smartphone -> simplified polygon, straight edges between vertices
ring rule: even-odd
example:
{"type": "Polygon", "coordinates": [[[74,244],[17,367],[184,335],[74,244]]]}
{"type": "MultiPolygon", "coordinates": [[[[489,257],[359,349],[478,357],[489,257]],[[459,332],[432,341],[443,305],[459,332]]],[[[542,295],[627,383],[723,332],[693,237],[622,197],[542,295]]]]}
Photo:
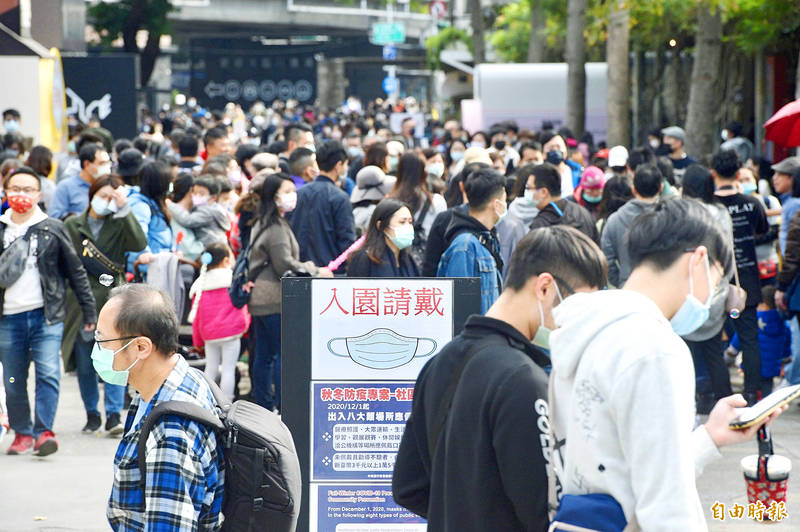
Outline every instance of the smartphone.
{"type": "Polygon", "coordinates": [[[739,409],[739,417],[728,425],[733,429],[745,429],[760,423],[782,406],[787,404],[800,396],[800,384],[778,389],[751,407],[747,407],[739,409]]]}

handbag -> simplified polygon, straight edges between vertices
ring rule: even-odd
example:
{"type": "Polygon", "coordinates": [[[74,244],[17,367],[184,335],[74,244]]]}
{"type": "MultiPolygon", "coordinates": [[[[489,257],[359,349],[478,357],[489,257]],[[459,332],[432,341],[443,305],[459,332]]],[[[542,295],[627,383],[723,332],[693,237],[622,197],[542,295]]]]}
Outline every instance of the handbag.
{"type": "Polygon", "coordinates": [[[746,307],[747,295],[746,291],[741,287],[739,277],[737,264],[736,263],[735,252],[732,248],[735,281],[735,285],[729,283],[728,294],[726,302],[726,311],[732,319],[739,319],[741,312],[746,307]]]}
{"type": "Polygon", "coordinates": [[[125,271],[124,267],[116,263],[109,258],[89,239],[84,239],[81,244],[82,247],[80,255],[81,261],[89,276],[96,279],[103,275],[109,275],[115,278],[125,275],[125,271]]]}
{"type": "Polygon", "coordinates": [[[24,235],[17,238],[0,254],[0,288],[6,289],[13,285],[22,275],[25,269],[30,249],[30,234],[31,228],[29,228],[24,235]]]}

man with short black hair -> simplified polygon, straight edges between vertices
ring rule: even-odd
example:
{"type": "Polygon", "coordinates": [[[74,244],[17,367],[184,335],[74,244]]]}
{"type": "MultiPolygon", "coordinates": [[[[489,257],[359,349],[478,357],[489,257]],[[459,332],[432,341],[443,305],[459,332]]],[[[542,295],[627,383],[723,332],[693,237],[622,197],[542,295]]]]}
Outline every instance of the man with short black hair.
{"type": "Polygon", "coordinates": [[[289,158],[289,164],[291,172],[291,176],[295,184],[296,189],[300,189],[301,187],[317,178],[320,172],[318,165],[317,165],[315,152],[303,147],[299,147],[292,152],[289,158]]]}
{"type": "Polygon", "coordinates": [[[180,157],[179,170],[183,170],[194,173],[199,171],[198,159],[199,143],[198,139],[192,135],[186,134],[178,141],[178,149],[180,157]]]}
{"type": "Polygon", "coordinates": [[[290,222],[300,248],[300,261],[311,260],[315,265],[326,266],[348,248],[355,240],[355,224],[349,196],[336,185],[347,173],[347,153],[339,141],[326,141],[315,154],[320,173],[318,177],[298,190],[296,208],[291,214],[290,222]]]}
{"type": "Polygon", "coordinates": [[[214,127],[207,131],[203,139],[206,151],[206,160],[209,160],[218,155],[223,154],[233,154],[233,149],[225,127],[214,127]]]}
{"type": "Polygon", "coordinates": [[[769,226],[764,207],[758,199],[751,195],[739,193],[736,180],[741,163],[735,150],[719,150],[712,157],[711,170],[716,186],[715,199],[726,206],[733,222],[733,238],[735,254],[735,265],[738,270],[739,278],[742,287],[747,293],[746,307],[741,310],[740,317],[732,321],[739,337],[742,350],[742,367],[745,373],[744,398],[751,404],[757,401],[759,392],[770,393],[761,389],[761,359],[758,338],[758,322],[756,308],[761,301],[761,286],[755,246],[757,239],[769,230],[769,226]]]}
{"type": "Polygon", "coordinates": [[[705,206],[693,200],[667,199],[649,207],[630,224],[629,253],[632,272],[623,290],[606,290],[569,297],[553,311],[557,328],[549,337],[552,352],[550,429],[561,450],[552,456],[565,495],[606,494],[618,502],[628,524],[637,530],[706,530],[706,522],[694,479],[709,461],[720,456],[718,447],[753,439],[758,427],[737,431],[728,426],[746,404],[741,395],[721,399],[711,412],[706,423],[692,430],[695,424],[695,374],[691,355],[681,336],[694,332],[706,321],[713,293],[733,269],[731,245],[705,206]]]}
{"type": "Polygon", "coordinates": [[[96,343],[92,357],[94,366],[102,380],[119,384],[129,384],[136,392],[129,408],[124,435],[114,458],[114,480],[106,515],[113,530],[190,530],[215,531],[221,527],[224,477],[220,444],[212,428],[186,418],[173,415],[161,417],[153,426],[148,439],[144,472],[138,468],[138,439],[144,419],[159,403],[175,400],[189,402],[215,413],[216,404],[208,384],[200,373],[190,368],[186,360],[177,353],[179,325],[173,304],[168,295],[146,284],[129,284],[114,289],[109,300],[101,309],[95,335],[96,343]],[[143,492],[140,484],[145,479],[143,492]]]}
{"type": "Polygon", "coordinates": [[[554,327],[552,312],[563,299],[577,292],[592,291],[605,286],[605,260],[597,246],[577,230],[562,225],[534,230],[522,239],[513,254],[504,290],[484,316],[470,316],[462,332],[449,343],[423,369],[417,378],[411,416],[406,424],[394,468],[392,488],[394,501],[428,520],[430,530],[485,531],[489,530],[518,531],[547,530],[547,490],[549,409],[547,400],[548,334],[554,327]]]}
{"type": "Polygon", "coordinates": [[[17,269],[15,277],[6,278],[11,284],[0,290],[0,360],[3,366],[10,426],[15,432],[15,439],[6,452],[11,455],[24,454],[32,450],[41,457],[57,451],[58,445],[53,429],[59,394],[60,378],[60,348],[66,314],[66,284],[68,280],[80,304],[84,325],[82,334],[91,334],[97,317],[95,302],[86,273],[66,229],[61,221],[47,216],[38,206],[41,196],[41,182],[33,169],[22,166],[5,179],[4,189],[10,208],[0,216],[0,253],[13,253],[21,243],[24,260],[21,271],[17,269]],[[34,421],[31,417],[27,381],[31,360],[35,367],[36,395],[34,421]]]}
{"type": "Polygon", "coordinates": [[[624,284],[631,272],[631,265],[627,247],[626,234],[633,220],[659,199],[663,184],[661,173],[655,165],[639,165],[634,175],[633,188],[634,199],[629,201],[609,217],[604,228],[601,241],[601,246],[609,265],[609,282],[612,286],[620,287],[624,284]]]}
{"type": "Polygon", "coordinates": [[[535,141],[522,143],[519,150],[520,158],[519,166],[521,167],[527,164],[541,164],[544,160],[542,152],[542,147],[540,143],[535,141]]]}
{"type": "Polygon", "coordinates": [[[300,147],[306,148],[314,152],[316,149],[313,132],[310,126],[305,123],[295,123],[288,125],[285,131],[285,137],[287,144],[286,152],[290,155],[296,149],[300,147]]]}
{"type": "Polygon", "coordinates": [[[598,241],[597,228],[589,211],[575,202],[561,198],[563,177],[561,176],[557,167],[549,163],[544,163],[533,168],[531,176],[534,180],[533,201],[539,211],[531,223],[530,229],[562,224],[574,227],[585,234],[594,241],[598,241]]]}
{"type": "Polygon", "coordinates": [[[55,218],[63,219],[71,215],[82,213],[87,207],[89,203],[89,189],[94,180],[109,174],[112,170],[110,157],[105,148],[92,142],[83,145],[79,151],[79,160],[81,169],[78,175],[65,179],[57,184],[51,204],[49,215],[55,218]]]}
{"type": "Polygon", "coordinates": [[[485,313],[501,294],[503,264],[499,243],[494,226],[507,214],[505,178],[494,170],[488,168],[477,170],[469,175],[469,179],[464,184],[464,191],[468,200],[468,213],[457,210],[452,211],[453,216],[444,237],[449,244],[438,263],[437,277],[479,277],[481,282],[481,312],[485,313]]]}

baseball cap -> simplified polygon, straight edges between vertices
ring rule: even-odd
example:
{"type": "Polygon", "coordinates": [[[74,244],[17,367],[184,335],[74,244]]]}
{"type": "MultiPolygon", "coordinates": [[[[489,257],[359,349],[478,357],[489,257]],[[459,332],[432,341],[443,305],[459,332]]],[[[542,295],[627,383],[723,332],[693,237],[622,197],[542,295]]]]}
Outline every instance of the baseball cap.
{"type": "Polygon", "coordinates": [[[627,165],[628,157],[629,156],[628,151],[624,146],[619,145],[611,148],[608,153],[608,167],[623,167],[627,165]]]}
{"type": "Polygon", "coordinates": [[[605,177],[603,171],[599,168],[595,166],[589,166],[584,170],[580,181],[579,186],[585,189],[595,190],[604,188],[605,183],[605,177]]]}
{"type": "Polygon", "coordinates": [[[683,128],[676,126],[669,126],[669,127],[662,129],[661,132],[662,135],[669,136],[678,139],[685,143],[685,132],[683,128]]]}
{"type": "Polygon", "coordinates": [[[478,163],[482,163],[491,166],[492,162],[487,150],[480,147],[474,146],[467,149],[464,154],[464,160],[465,164],[478,163]]]}
{"type": "Polygon", "coordinates": [[[776,172],[788,174],[793,174],[800,169],[800,156],[792,156],[794,157],[789,157],[783,160],[778,163],[771,166],[772,170],[776,172]]]}

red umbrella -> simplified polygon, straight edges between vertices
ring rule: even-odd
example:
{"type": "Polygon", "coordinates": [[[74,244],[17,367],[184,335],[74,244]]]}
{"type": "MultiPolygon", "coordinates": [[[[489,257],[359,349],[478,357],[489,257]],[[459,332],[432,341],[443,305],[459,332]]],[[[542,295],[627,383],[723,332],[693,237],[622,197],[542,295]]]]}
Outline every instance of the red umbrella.
{"type": "Polygon", "coordinates": [[[788,148],[800,146],[800,99],[785,105],[764,124],[766,131],[765,139],[774,142],[779,145],[788,148]]]}

